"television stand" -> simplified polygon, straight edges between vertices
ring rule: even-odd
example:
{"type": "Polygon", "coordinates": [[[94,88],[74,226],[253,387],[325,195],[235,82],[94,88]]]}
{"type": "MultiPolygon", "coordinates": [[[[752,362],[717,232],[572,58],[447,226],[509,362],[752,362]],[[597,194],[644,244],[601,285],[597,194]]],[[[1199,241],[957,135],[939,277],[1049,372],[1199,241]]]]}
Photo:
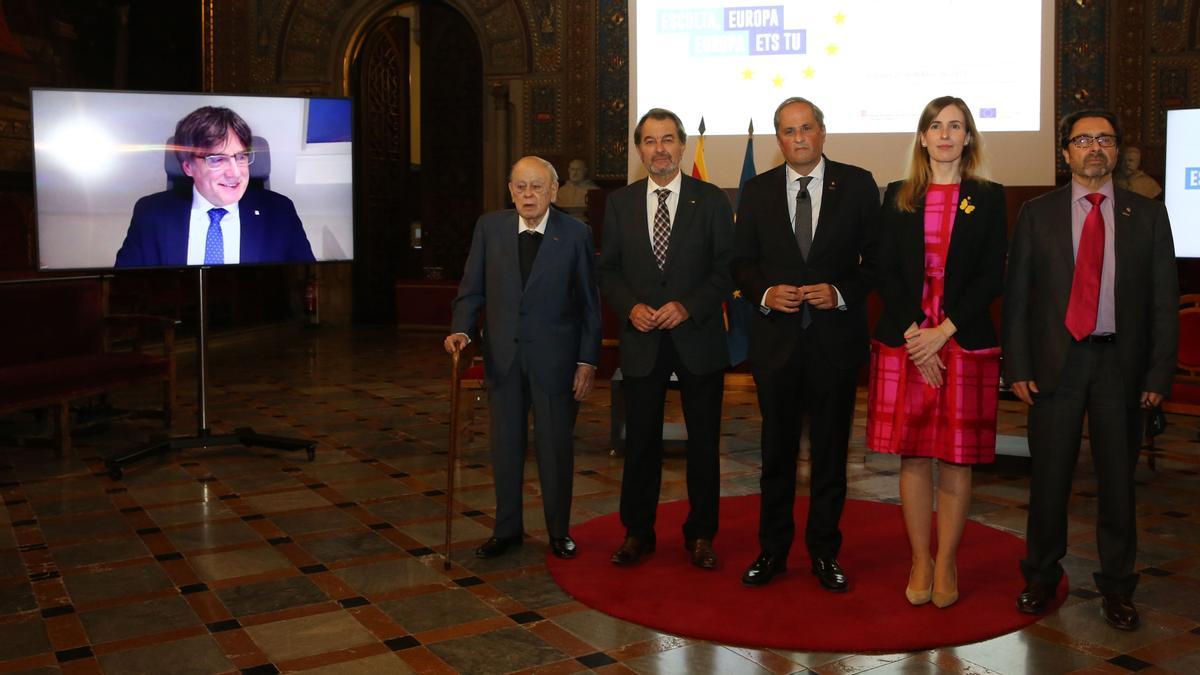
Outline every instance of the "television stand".
{"type": "Polygon", "coordinates": [[[207,266],[198,267],[198,321],[196,355],[197,371],[197,412],[198,428],[195,435],[157,440],[132,450],[125,454],[105,459],[105,465],[109,475],[114,480],[121,480],[125,466],[145,458],[173,451],[201,447],[213,447],[239,445],[247,447],[264,447],[290,451],[305,450],[309,462],[315,459],[317,441],[260,434],[248,427],[236,428],[232,434],[212,434],[207,420],[207,375],[208,361],[207,326],[208,320],[207,297],[207,266]]]}

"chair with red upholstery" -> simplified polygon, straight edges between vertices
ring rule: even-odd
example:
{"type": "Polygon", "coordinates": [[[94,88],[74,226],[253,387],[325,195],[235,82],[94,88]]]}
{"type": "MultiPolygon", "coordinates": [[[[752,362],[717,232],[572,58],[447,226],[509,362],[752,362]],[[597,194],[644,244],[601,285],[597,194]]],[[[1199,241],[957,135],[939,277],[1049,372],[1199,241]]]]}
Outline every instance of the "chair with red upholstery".
{"type": "MultiPolygon", "coordinates": [[[[1186,294],[1180,297],[1179,322],[1179,337],[1177,363],[1177,370],[1170,395],[1161,406],[1165,413],[1200,416],[1200,294],[1186,294]]],[[[1156,449],[1153,436],[1148,434],[1148,460],[1151,468],[1155,468],[1156,449]]]]}
{"type": "Polygon", "coordinates": [[[50,281],[33,280],[0,284],[0,314],[5,326],[0,332],[0,413],[50,408],[53,412],[54,439],[60,452],[70,448],[70,402],[107,393],[114,389],[135,384],[156,383],[161,386],[163,409],[155,414],[170,428],[175,397],[174,320],[165,317],[134,315],[107,315],[105,285],[99,278],[78,278],[50,281]],[[144,331],[162,342],[159,354],[141,350],[137,339],[144,331]],[[115,339],[132,347],[127,349],[112,349],[115,339]]]}

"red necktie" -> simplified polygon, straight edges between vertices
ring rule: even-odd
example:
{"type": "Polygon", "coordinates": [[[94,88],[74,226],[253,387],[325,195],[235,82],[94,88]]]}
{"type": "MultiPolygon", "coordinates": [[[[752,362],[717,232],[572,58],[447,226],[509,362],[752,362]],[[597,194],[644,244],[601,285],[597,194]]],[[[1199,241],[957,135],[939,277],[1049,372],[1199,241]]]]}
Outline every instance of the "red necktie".
{"type": "Polygon", "coordinates": [[[1104,255],[1104,223],[1100,205],[1106,195],[1092,192],[1085,197],[1093,205],[1085,218],[1076,255],[1072,287],[1065,322],[1067,328],[1076,340],[1083,340],[1094,331],[1097,319],[1101,273],[1104,255]]]}

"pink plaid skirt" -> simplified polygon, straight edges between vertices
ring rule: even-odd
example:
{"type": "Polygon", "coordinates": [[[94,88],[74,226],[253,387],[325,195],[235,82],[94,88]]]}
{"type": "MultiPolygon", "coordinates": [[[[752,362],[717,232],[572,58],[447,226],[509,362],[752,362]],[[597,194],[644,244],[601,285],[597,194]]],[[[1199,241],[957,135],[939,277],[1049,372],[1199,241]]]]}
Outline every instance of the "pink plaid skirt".
{"type": "Polygon", "coordinates": [[[877,452],[932,458],[962,464],[991,463],[995,456],[1000,347],[969,351],[963,349],[951,338],[939,354],[946,368],[942,387],[934,388],[925,383],[903,346],[891,347],[873,339],[871,350],[869,396],[866,439],[868,447],[877,452]]]}

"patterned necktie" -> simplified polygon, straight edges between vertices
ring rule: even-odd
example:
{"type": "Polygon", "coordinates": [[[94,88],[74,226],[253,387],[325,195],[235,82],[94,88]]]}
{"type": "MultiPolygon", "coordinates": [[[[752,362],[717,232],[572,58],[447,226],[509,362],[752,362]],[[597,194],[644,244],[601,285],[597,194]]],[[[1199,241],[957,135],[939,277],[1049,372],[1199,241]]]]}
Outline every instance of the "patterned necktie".
{"type": "Polygon", "coordinates": [[[1097,319],[1101,275],[1104,253],[1104,221],[1100,206],[1106,195],[1092,192],[1085,197],[1092,205],[1084,221],[1076,255],[1072,286],[1065,321],[1066,326],[1076,340],[1082,340],[1094,331],[1097,319]]]}
{"type": "Polygon", "coordinates": [[[224,264],[224,251],[223,234],[220,224],[221,220],[228,212],[225,208],[211,208],[208,212],[210,222],[207,232],[204,259],[204,265],[224,264]]]}
{"type": "Polygon", "coordinates": [[[654,190],[659,200],[654,218],[653,241],[652,250],[660,271],[664,269],[671,229],[670,218],[667,205],[667,200],[671,191],[665,188],[654,190]]]}
{"type": "Polygon", "coordinates": [[[798,178],[800,187],[796,197],[794,225],[794,233],[803,258],[807,260],[811,248],[813,235],[812,228],[812,203],[807,188],[812,179],[811,175],[798,178]]]}

